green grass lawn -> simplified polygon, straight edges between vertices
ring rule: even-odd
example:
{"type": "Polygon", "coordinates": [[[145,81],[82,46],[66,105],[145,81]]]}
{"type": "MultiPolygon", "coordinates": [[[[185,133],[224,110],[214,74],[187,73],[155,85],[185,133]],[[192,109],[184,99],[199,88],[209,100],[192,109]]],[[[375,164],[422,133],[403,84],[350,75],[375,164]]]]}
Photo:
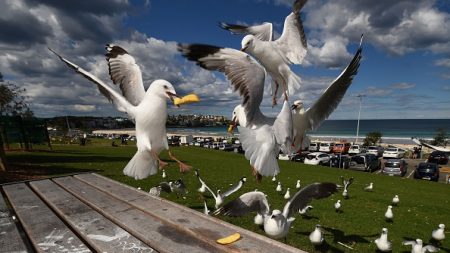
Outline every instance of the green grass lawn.
{"type": "MultiPolygon", "coordinates": [[[[402,246],[401,242],[406,239],[422,238],[427,243],[431,236],[431,232],[440,222],[450,226],[450,186],[445,184],[399,178],[318,166],[310,166],[298,163],[280,161],[281,172],[277,178],[283,184],[283,195],[286,188],[291,187],[291,196],[295,193],[295,180],[300,179],[303,186],[313,182],[331,182],[340,183],[340,176],[356,178],[350,188],[350,199],[344,200],[340,192],[326,199],[313,201],[314,209],[310,211],[308,216],[303,218],[297,215],[287,239],[288,244],[309,252],[346,252],[350,250],[338,244],[338,242],[344,243],[354,248],[353,252],[375,252],[376,246],[372,241],[378,237],[383,226],[389,229],[389,238],[393,243],[393,252],[410,252],[410,247],[402,246]],[[308,237],[316,224],[321,224],[324,230],[327,244],[320,248],[314,248],[310,243],[308,237]],[[393,208],[394,220],[391,224],[385,221],[384,214],[395,193],[400,196],[400,205],[393,208]],[[334,203],[341,198],[343,213],[334,212],[334,203]],[[364,192],[363,187],[370,182],[374,183],[374,192],[364,192]]],[[[135,151],[135,147],[131,145],[123,147],[111,147],[109,142],[98,142],[88,146],[68,145],[55,145],[53,152],[8,152],[8,160],[17,166],[40,168],[43,174],[51,176],[67,173],[74,173],[93,170],[100,174],[135,187],[141,187],[145,192],[163,180],[160,173],[140,181],[122,175],[122,170],[135,151]]],[[[282,209],[286,201],[275,190],[276,184],[266,177],[259,185],[251,176],[249,164],[242,154],[192,147],[177,147],[172,150],[176,156],[200,171],[202,177],[213,190],[224,189],[235,183],[243,176],[247,176],[247,182],[239,192],[230,197],[234,199],[245,192],[257,189],[266,193],[272,208],[282,209]]],[[[203,210],[203,198],[197,191],[199,184],[193,172],[180,174],[176,163],[171,162],[166,171],[169,180],[182,178],[189,191],[185,199],[165,194],[164,197],[199,211],[203,210]]],[[[254,213],[241,218],[218,217],[222,219],[263,235],[264,231],[253,223],[254,213]]],[[[450,233],[440,249],[450,252],[450,233]]],[[[206,200],[211,210],[214,206],[214,199],[207,196],[206,200]]],[[[163,152],[161,157],[167,161],[167,152],[163,152]]]]}

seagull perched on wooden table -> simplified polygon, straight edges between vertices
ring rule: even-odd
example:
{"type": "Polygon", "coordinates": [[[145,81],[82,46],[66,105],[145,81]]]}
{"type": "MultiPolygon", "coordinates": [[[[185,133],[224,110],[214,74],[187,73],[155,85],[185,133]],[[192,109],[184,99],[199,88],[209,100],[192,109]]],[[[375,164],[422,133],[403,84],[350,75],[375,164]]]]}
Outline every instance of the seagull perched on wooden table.
{"type": "Polygon", "coordinates": [[[264,230],[267,235],[275,239],[286,238],[291,224],[295,219],[293,216],[300,210],[307,206],[313,199],[320,199],[325,198],[338,191],[336,184],[330,183],[314,183],[305,187],[296,193],[285,205],[282,212],[276,209],[270,213],[269,203],[268,202],[266,196],[263,192],[255,191],[245,193],[235,200],[229,202],[215,211],[216,215],[221,214],[231,216],[242,216],[250,212],[255,212],[263,217],[264,225],[264,230]]]}
{"type": "Polygon", "coordinates": [[[157,173],[158,166],[161,169],[168,164],[159,159],[159,153],[164,149],[169,150],[169,156],[179,164],[181,173],[190,169],[190,167],[174,157],[168,146],[166,131],[167,107],[166,99],[174,100],[178,96],[172,84],[165,80],[159,79],[152,82],[146,92],[143,83],[141,71],[134,58],[124,49],[118,46],[112,45],[106,45],[106,58],[108,62],[109,74],[114,84],[119,85],[122,92],[123,96],[109,85],[105,83],[95,76],[75,64],[64,58],[51,49],[61,60],[78,73],[96,84],[100,92],[109,100],[113,103],[117,110],[127,113],[130,118],[135,122],[136,127],[137,151],[133,157],[125,167],[123,171],[125,175],[135,178],[136,180],[145,178],[157,173]]]}

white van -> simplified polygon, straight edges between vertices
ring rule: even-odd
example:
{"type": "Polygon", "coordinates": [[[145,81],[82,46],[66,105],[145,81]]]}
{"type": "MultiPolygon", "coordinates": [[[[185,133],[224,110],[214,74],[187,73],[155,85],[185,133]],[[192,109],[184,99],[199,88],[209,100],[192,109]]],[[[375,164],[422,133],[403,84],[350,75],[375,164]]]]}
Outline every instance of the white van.
{"type": "Polygon", "coordinates": [[[314,142],[310,143],[308,150],[311,152],[315,152],[319,151],[320,146],[320,142],[314,142]]]}
{"type": "Polygon", "coordinates": [[[331,152],[334,145],[334,143],[332,142],[323,142],[319,144],[321,145],[320,146],[319,150],[320,152],[329,153],[331,152]]]}

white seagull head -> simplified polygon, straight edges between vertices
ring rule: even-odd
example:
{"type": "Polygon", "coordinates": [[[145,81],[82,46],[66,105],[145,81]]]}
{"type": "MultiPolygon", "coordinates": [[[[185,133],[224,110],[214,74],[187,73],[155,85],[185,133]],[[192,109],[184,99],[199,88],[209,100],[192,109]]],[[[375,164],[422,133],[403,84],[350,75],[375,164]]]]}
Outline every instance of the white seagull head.
{"type": "Polygon", "coordinates": [[[254,36],[254,35],[249,34],[251,35],[247,35],[242,39],[241,44],[241,51],[247,52],[246,51],[248,50],[246,49],[252,48],[253,41],[255,37],[254,36]]]}
{"type": "Polygon", "coordinates": [[[274,218],[276,219],[282,216],[282,212],[280,210],[276,209],[275,208],[272,212],[272,216],[271,214],[270,218],[274,218]]]}
{"type": "Polygon", "coordinates": [[[304,108],[303,102],[301,100],[297,100],[295,101],[294,101],[291,107],[291,109],[297,111],[297,112],[304,108]]]}
{"type": "Polygon", "coordinates": [[[147,93],[150,93],[158,96],[158,97],[170,99],[172,101],[173,101],[175,97],[179,97],[176,93],[176,92],[172,84],[165,80],[160,79],[153,81],[150,86],[147,93]]]}
{"type": "Polygon", "coordinates": [[[441,229],[445,229],[445,225],[443,224],[439,224],[438,228],[439,227],[441,229]]]}

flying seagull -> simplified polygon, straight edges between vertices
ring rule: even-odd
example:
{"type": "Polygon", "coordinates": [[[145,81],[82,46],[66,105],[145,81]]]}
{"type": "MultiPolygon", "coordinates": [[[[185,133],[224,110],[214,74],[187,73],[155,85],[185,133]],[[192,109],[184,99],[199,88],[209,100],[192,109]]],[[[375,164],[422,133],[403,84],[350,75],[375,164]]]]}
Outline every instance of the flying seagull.
{"type": "Polygon", "coordinates": [[[392,250],[392,246],[390,240],[389,242],[387,237],[388,235],[388,230],[387,228],[383,228],[380,237],[378,238],[374,241],[379,251],[384,252],[389,252],[392,250]]]}
{"type": "Polygon", "coordinates": [[[273,92],[273,105],[275,105],[278,92],[279,85],[282,85],[286,101],[287,99],[287,93],[293,93],[301,87],[301,79],[290,69],[289,64],[301,64],[307,52],[307,42],[303,26],[299,14],[302,7],[306,4],[307,0],[298,0],[293,3],[292,11],[285,19],[282,35],[277,39],[273,41],[273,28],[271,23],[265,23],[255,26],[243,26],[224,23],[220,23],[221,27],[237,34],[247,34],[243,39],[241,43],[241,50],[254,56],[263,65],[270,75],[273,81],[272,94],[273,92]]]}
{"type": "Polygon", "coordinates": [[[325,198],[338,191],[336,184],[330,183],[314,183],[305,187],[296,193],[285,205],[282,212],[276,209],[270,213],[269,203],[268,202],[266,196],[263,192],[255,191],[245,193],[235,200],[229,202],[215,211],[216,215],[221,214],[231,216],[242,216],[250,212],[254,212],[263,217],[264,226],[264,230],[267,235],[275,239],[286,238],[291,224],[295,219],[293,216],[300,210],[304,208],[314,199],[320,199],[325,198]]]}
{"type": "MultiPolygon", "coordinates": [[[[156,174],[158,167],[161,169],[168,164],[159,159],[159,153],[165,149],[169,149],[166,135],[166,130],[167,108],[166,99],[174,100],[175,97],[179,97],[171,83],[165,80],[159,79],[152,82],[146,92],[144,89],[141,71],[134,58],[124,49],[118,46],[112,45],[106,45],[106,58],[108,62],[109,74],[114,84],[119,85],[122,92],[123,96],[109,85],[105,83],[95,76],[75,64],[64,58],[51,49],[50,50],[72,69],[97,85],[98,89],[107,99],[113,103],[117,110],[127,113],[132,120],[134,120],[136,126],[137,152],[123,170],[124,174],[138,180],[156,174]]],[[[170,150],[168,155],[179,164],[181,173],[191,168],[174,157],[170,150]]]]}
{"type": "Polygon", "coordinates": [[[232,132],[233,128],[239,123],[240,140],[245,151],[245,157],[250,161],[254,174],[259,181],[261,176],[272,176],[279,173],[279,167],[276,157],[280,150],[286,154],[290,154],[293,139],[292,116],[288,102],[284,101],[282,109],[276,118],[266,117],[259,108],[263,98],[265,77],[265,69],[252,57],[244,52],[229,48],[223,48],[214,46],[198,44],[179,44],[178,49],[187,59],[196,62],[199,66],[208,70],[223,72],[226,76],[236,91],[238,91],[241,97],[241,104],[234,108],[232,118],[233,124],[229,131],[232,132]]]}
{"type": "Polygon", "coordinates": [[[333,82],[328,87],[318,100],[309,108],[305,110],[302,100],[295,100],[292,106],[293,114],[294,142],[295,150],[301,150],[304,137],[306,132],[309,131],[316,130],[323,122],[338,106],[344,96],[354,77],[357,73],[362,55],[362,40],[363,36],[361,36],[360,45],[353,58],[349,64],[333,82]]]}
{"type": "Polygon", "coordinates": [[[423,242],[421,239],[417,239],[414,241],[403,241],[402,245],[411,245],[412,248],[411,253],[419,253],[434,252],[438,252],[439,250],[440,249],[432,245],[429,245],[423,246],[423,242]]]}
{"type": "Polygon", "coordinates": [[[342,194],[345,199],[349,198],[348,189],[348,187],[352,184],[353,180],[353,178],[352,176],[349,180],[345,180],[341,175],[342,186],[343,184],[344,189],[342,194]]]}
{"type": "Polygon", "coordinates": [[[201,188],[204,188],[210,192],[213,196],[215,200],[215,208],[217,209],[223,203],[224,199],[240,189],[246,181],[246,177],[242,177],[239,181],[239,182],[234,185],[224,193],[221,193],[221,189],[217,190],[217,194],[214,193],[206,184],[201,178],[199,174],[198,170],[195,170],[195,173],[198,179],[201,184],[201,188]]]}

